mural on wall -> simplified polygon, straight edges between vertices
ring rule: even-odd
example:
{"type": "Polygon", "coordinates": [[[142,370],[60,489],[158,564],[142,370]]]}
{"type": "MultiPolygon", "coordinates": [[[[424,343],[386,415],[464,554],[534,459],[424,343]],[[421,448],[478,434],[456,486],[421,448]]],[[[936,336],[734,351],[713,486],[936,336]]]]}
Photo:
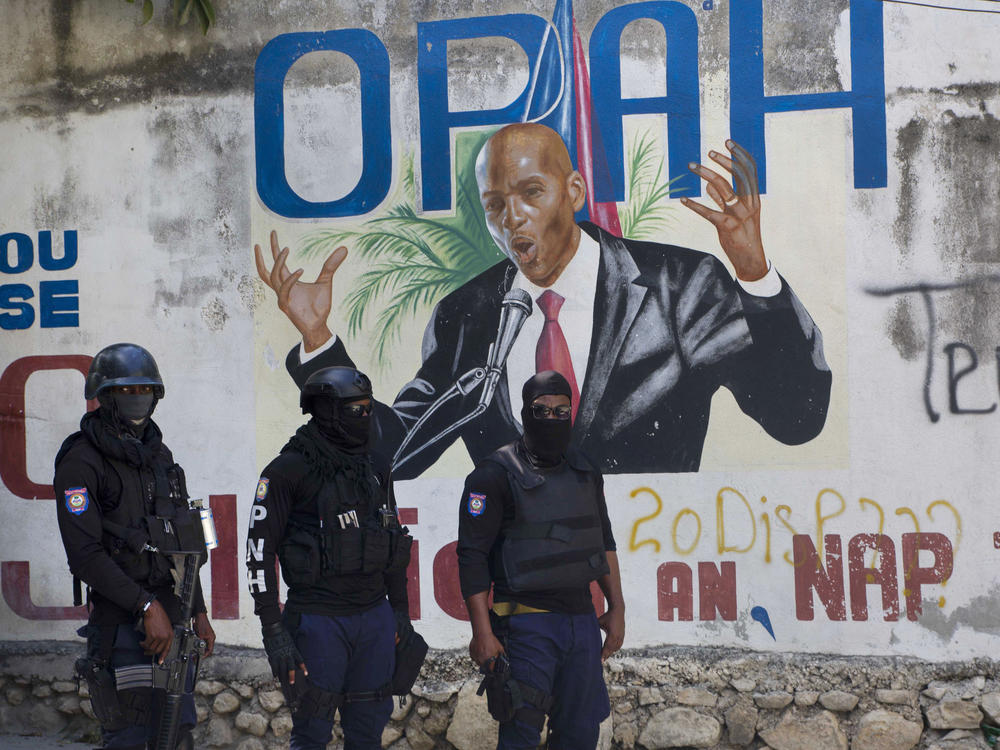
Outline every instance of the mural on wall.
{"type": "MultiPolygon", "coordinates": [[[[501,129],[488,140],[477,163],[477,183],[490,235],[508,258],[467,281],[439,302],[424,337],[422,367],[390,407],[379,403],[375,418],[381,446],[395,455],[395,477],[409,479],[438,458],[450,442],[461,435],[475,463],[520,434],[511,397],[535,370],[557,369],[566,376],[574,392],[574,442],[608,474],[698,470],[713,392],[722,385],[734,393],[742,409],[777,439],[789,444],[806,442],[821,431],[829,399],[830,377],[817,327],[786,284],[770,270],[759,235],[760,207],[754,160],[737,143],[727,142],[733,157],[709,153],[735,185],[704,165],[690,165],[706,182],[716,210],[686,198],[684,203],[718,229],[721,246],[740,275],[760,286],[771,283],[765,294],[743,293],[716,259],[684,248],[623,239],[592,223],[575,226],[572,215],[583,207],[588,190],[557,133],[544,125],[528,123],[501,129]],[[560,324],[561,308],[572,295],[581,298],[567,309],[560,324]]],[[[279,306],[305,336],[326,325],[304,299],[317,294],[317,286],[301,285],[285,267],[286,249],[279,253],[272,233],[273,268],[267,272],[259,245],[255,250],[261,278],[279,293],[279,306]]],[[[293,347],[286,364],[300,387],[311,373],[323,367],[354,364],[343,346],[330,346],[328,333],[321,353],[304,364],[293,347]]],[[[338,248],[327,259],[316,283],[325,300],[345,248],[338,248]]],[[[413,267],[408,263],[386,268],[385,276],[413,267]]],[[[435,256],[437,243],[428,243],[427,254],[435,256]]]]}
{"type": "MultiPolygon", "coordinates": [[[[419,146],[388,130],[390,97],[382,42],[366,29],[275,37],[259,55],[256,73],[256,165],[258,196],[267,209],[253,232],[269,239],[253,248],[258,276],[271,291],[262,314],[281,311],[301,337],[283,360],[297,386],[322,366],[351,365],[372,371],[377,387],[402,368],[400,354],[413,346],[412,325],[424,326],[417,370],[393,398],[376,402],[376,429],[382,449],[393,455],[396,482],[432,473],[460,481],[469,466],[445,451],[460,439],[473,463],[518,436],[519,385],[538,369],[559,368],[574,387],[574,441],[610,475],[698,471],[715,391],[730,390],[740,410],[764,428],[754,439],[796,446],[821,433],[829,408],[832,378],[819,328],[765,252],[761,229],[763,168],[752,154],[731,138],[702,165],[696,15],[678,3],[632,4],[613,9],[597,21],[588,62],[569,2],[558,0],[551,20],[517,14],[418,22],[417,84],[419,146]],[[339,201],[310,201],[290,186],[316,181],[287,174],[291,161],[316,166],[289,135],[285,100],[297,99],[286,76],[302,57],[336,50],[357,65],[362,129],[358,181],[339,201]],[[525,52],[524,88],[506,108],[473,107],[451,89],[489,59],[491,37],[506,37],[525,52]],[[667,36],[666,97],[625,97],[620,49],[627,25],[643,18],[667,36]],[[715,254],[664,243],[677,210],[698,216],[714,234],[715,254]],[[286,247],[275,228],[283,218],[310,222],[281,229],[300,238],[286,247]],[[450,69],[449,44],[469,42],[457,71],[450,69]],[[632,126],[625,114],[664,114],[632,126]],[[299,262],[317,267],[315,281],[306,281],[299,262]]],[[[736,563],[701,561],[703,622],[737,618],[736,563]]],[[[691,620],[692,569],[685,561],[657,566],[657,620],[691,620]]],[[[453,541],[433,556],[434,603],[451,619],[466,619],[456,580],[453,541]]],[[[447,481],[417,490],[418,511],[445,517],[422,540],[454,537],[446,516],[454,501],[447,481]]],[[[868,93],[883,86],[872,39],[858,32],[858,108],[872,110],[868,93]]],[[[730,125],[763,152],[763,115],[771,106],[761,90],[730,125]]],[[[761,9],[749,4],[734,10],[730,38],[749,45],[760,35],[761,9]]],[[[859,129],[858,154],[879,145],[878,113],[859,129]]],[[[884,156],[860,164],[858,184],[881,185],[884,156]]],[[[806,109],[852,103],[815,96],[793,97],[784,107],[806,109]]],[[[757,606],[752,617],[776,640],[766,608],[757,606]]],[[[628,551],[637,551],[636,530],[664,508],[660,499],[657,513],[635,520],[628,551]]],[[[746,84],[745,102],[753,99],[752,78],[742,71],[733,85],[746,84]]],[[[421,615],[419,587],[411,586],[412,615],[421,615]]],[[[860,22],[876,17],[870,4],[857,11],[860,22]]],[[[796,589],[811,602],[810,582],[796,589]]],[[[409,573],[420,584],[419,558],[409,573]]],[[[510,99],[508,90],[486,100],[510,99]]],[[[326,155],[348,157],[344,148],[326,155]]]]}
{"type": "MultiPolygon", "coordinates": [[[[80,393],[90,355],[115,339],[142,342],[158,357],[169,394],[156,412],[192,487],[215,511],[220,540],[203,578],[222,642],[259,645],[243,558],[258,471],[302,421],[296,385],[321,366],[353,363],[373,376],[379,438],[395,457],[398,502],[416,540],[410,572],[410,607],[434,647],[459,647],[469,638],[456,572],[455,541],[463,478],[474,462],[517,435],[520,384],[540,366],[561,368],[576,385],[575,440],[603,468],[628,605],[628,647],[670,643],[863,654],[902,653],[943,659],[981,653],[997,635],[995,564],[1000,536],[992,517],[988,455],[996,443],[995,300],[1000,224],[984,196],[1000,184],[997,150],[998,55],[986,41],[1000,16],[868,0],[797,4],[754,0],[627,2],[426,4],[392,13],[301,0],[280,23],[249,8],[229,8],[190,59],[230,59],[240,75],[167,97],[158,89],[45,109],[60,93],[19,84],[21,110],[0,110],[0,135],[23,163],[24,185],[2,184],[10,222],[0,235],[0,518],[17,518],[39,541],[0,523],[0,623],[13,638],[70,638],[83,611],[70,605],[69,577],[52,529],[51,457],[87,407],[80,393]]],[[[122,71],[103,62],[91,74],[113,87],[122,71]]]]}
{"type": "MultiPolygon", "coordinates": [[[[438,40],[419,53],[421,114],[443,107],[454,123],[510,123],[484,143],[474,162],[457,154],[455,214],[444,220],[427,217],[413,207],[413,195],[365,223],[365,231],[320,231],[307,238],[305,258],[332,247],[315,282],[305,283],[287,269],[289,255],[271,231],[271,269],[256,246],[257,273],[278,296],[278,306],[302,334],[304,347],[288,352],[287,367],[299,386],[318,368],[356,363],[326,325],[334,276],[348,250],[341,240],[360,245],[364,260],[376,261],[345,299],[353,337],[376,349],[379,365],[393,366],[387,350],[399,315],[437,303],[424,334],[420,369],[389,406],[379,402],[375,417],[383,449],[393,454],[397,479],[417,477],[459,436],[475,463],[520,433],[512,395],[537,368],[561,370],[574,390],[574,442],[607,473],[698,471],[714,392],[725,386],[742,409],[778,441],[795,446],[816,437],[825,422],[831,379],[819,330],[802,304],[769,263],[760,235],[761,209],[756,161],[740,144],[726,140],[727,154],[709,151],[717,170],[689,161],[686,172],[669,179],[653,153],[656,135],[648,132],[622,151],[624,104],[643,103],[632,111],[669,113],[671,168],[679,155],[698,154],[698,111],[676,111],[679,98],[697,102],[697,24],[693,12],[674,2],[617,8],[603,17],[594,33],[591,62],[603,87],[596,102],[570,1],[557,2],[551,24],[528,14],[418,24],[419,36],[438,40]],[[502,33],[528,52],[528,86],[513,106],[462,117],[448,112],[446,42],[502,33]],[[622,99],[619,55],[606,60],[629,22],[642,18],[657,20],[669,36],[668,97],[658,101],[622,99]],[[692,175],[704,179],[713,208],[685,196],[680,201],[711,224],[741,283],[737,284],[715,257],[678,247],[632,240],[657,236],[651,229],[671,192],[699,188],[692,175]],[[596,199],[628,165],[630,187],[623,229],[616,202],[596,199]],[[371,336],[362,327],[368,308],[379,292],[391,293],[371,336]],[[593,218],[582,233],[573,224],[573,215],[593,218]],[[498,247],[508,259],[492,265],[498,247]],[[614,137],[601,139],[601,121],[614,137]]],[[[283,158],[266,147],[284,128],[261,110],[275,107],[274,88],[297,57],[319,49],[348,52],[362,71],[362,110],[367,92],[381,82],[381,44],[357,29],[272,40],[258,59],[258,191],[272,210],[289,216],[338,216],[359,207],[347,199],[369,186],[367,152],[360,181],[348,198],[324,204],[304,202],[287,184],[283,158]]],[[[451,193],[451,173],[423,158],[424,204],[451,193]]],[[[449,133],[424,134],[437,126],[421,120],[423,148],[449,133]]],[[[386,102],[368,99],[372,113],[385,119],[386,102]]],[[[413,165],[407,162],[403,182],[413,190],[413,165]]]]}

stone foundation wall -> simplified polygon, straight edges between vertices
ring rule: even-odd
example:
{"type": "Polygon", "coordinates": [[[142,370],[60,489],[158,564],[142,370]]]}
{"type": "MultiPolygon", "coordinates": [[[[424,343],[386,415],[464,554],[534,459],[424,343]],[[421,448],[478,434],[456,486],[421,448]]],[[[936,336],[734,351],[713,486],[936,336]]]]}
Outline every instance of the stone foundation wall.
{"type": "MultiPolygon", "coordinates": [[[[980,728],[982,719],[1000,725],[1000,662],[982,658],[967,662],[931,663],[905,658],[851,658],[796,654],[782,656],[723,649],[664,648],[625,652],[609,660],[605,668],[613,712],[602,728],[600,748],[686,748],[802,750],[961,750],[991,747],[980,728]]],[[[221,647],[205,664],[196,690],[198,747],[252,750],[286,747],[292,722],[280,691],[274,687],[262,651],[221,647]]],[[[0,733],[52,734],[93,743],[98,736],[86,689],[71,678],[72,664],[82,649],[79,644],[60,642],[0,642],[0,733]]],[[[396,701],[392,718],[383,735],[383,746],[395,750],[486,750],[495,746],[495,726],[486,713],[485,700],[474,695],[478,681],[463,651],[431,652],[415,690],[402,707],[396,701]]]]}

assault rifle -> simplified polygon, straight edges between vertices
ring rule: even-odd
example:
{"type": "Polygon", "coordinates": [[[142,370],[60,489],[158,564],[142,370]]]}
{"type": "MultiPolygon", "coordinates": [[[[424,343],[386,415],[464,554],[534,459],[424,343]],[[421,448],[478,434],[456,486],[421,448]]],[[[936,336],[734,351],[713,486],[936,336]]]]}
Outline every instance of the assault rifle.
{"type": "Polygon", "coordinates": [[[201,538],[202,544],[191,544],[198,549],[165,552],[173,564],[172,572],[175,579],[175,591],[181,603],[181,618],[174,626],[171,647],[162,662],[153,661],[153,687],[163,689],[166,694],[158,728],[155,750],[175,750],[181,717],[181,704],[189,674],[196,683],[201,658],[206,653],[207,643],[196,634],[191,626],[196,587],[200,567],[207,555],[207,549],[214,548],[217,544],[210,510],[201,509],[201,500],[191,500],[192,511],[200,512],[201,524],[191,524],[202,533],[192,535],[201,538]]]}

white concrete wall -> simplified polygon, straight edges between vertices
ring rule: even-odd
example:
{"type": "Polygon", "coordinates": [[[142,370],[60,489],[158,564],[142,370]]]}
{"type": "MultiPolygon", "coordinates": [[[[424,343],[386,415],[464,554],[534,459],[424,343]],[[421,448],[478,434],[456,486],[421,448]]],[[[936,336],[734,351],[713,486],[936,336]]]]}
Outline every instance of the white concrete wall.
{"type": "MultiPolygon", "coordinates": [[[[850,111],[838,109],[768,115],[766,131],[768,190],[762,206],[764,247],[822,330],[834,382],[827,424],[817,439],[795,448],[772,441],[721,391],[715,399],[700,473],[608,476],[607,493],[628,601],[628,647],[670,643],[741,646],[762,650],[913,655],[938,661],[984,653],[996,634],[999,540],[992,476],[1000,413],[957,413],[950,407],[947,344],[962,343],[976,352],[979,367],[955,382],[958,409],[988,409],[998,401],[996,279],[1000,248],[999,14],[988,3],[962,0],[963,12],[887,2],[883,5],[888,186],[855,189],[850,111]],[[791,530],[812,537],[839,536],[845,573],[845,619],[837,621],[815,596],[813,620],[797,609],[791,530]],[[878,586],[869,586],[867,620],[854,617],[847,557],[851,537],[881,532],[893,540],[899,620],[886,621],[878,586]],[[917,531],[953,552],[953,573],[921,590],[922,614],[908,620],[903,541],[917,531]],[[699,618],[698,563],[735,563],[737,619],[699,618]],[[657,568],[678,561],[694,571],[693,621],[659,619],[657,568]],[[919,292],[877,296],[871,290],[974,281],[969,287],[929,292],[933,313],[919,292]],[[750,614],[758,606],[768,613],[774,637],[750,614]],[[929,398],[938,421],[931,421],[922,388],[930,367],[929,398]]],[[[218,25],[204,38],[192,28],[177,30],[163,8],[148,26],[138,27],[138,10],[124,3],[77,3],[72,10],[18,0],[0,10],[2,233],[38,234],[77,231],[79,256],[72,269],[7,273],[17,262],[12,243],[0,263],[0,316],[16,283],[31,287],[36,318],[29,328],[0,330],[0,480],[1,629],[10,639],[72,638],[77,615],[44,608],[70,605],[70,584],[51,499],[33,499],[22,478],[47,486],[56,449],[84,411],[83,378],[63,359],[27,379],[23,414],[18,410],[16,372],[40,364],[27,358],[90,355],[114,341],[135,341],[154,352],[167,385],[155,416],[197,496],[237,496],[237,540],[213,560],[219,587],[212,607],[223,607],[222,586],[237,586],[239,608],[214,624],[224,643],[259,644],[242,562],[248,513],[258,472],[302,421],[283,357],[298,338],[254,270],[252,248],[274,228],[294,252],[312,231],[353,227],[387,209],[390,201],[361,218],[293,220],[275,214],[255,194],[254,63],[266,42],[290,32],[364,28],[378,36],[389,52],[394,193],[398,195],[401,158],[419,152],[416,38],[418,22],[516,12],[551,18],[554,2],[376,4],[360,12],[354,3],[295,0],[262,11],[232,0],[217,0],[218,25]],[[78,281],[78,326],[42,328],[38,305],[42,281],[78,281]],[[20,425],[26,434],[26,466],[16,460],[20,425]]],[[[309,200],[334,199],[351,189],[361,171],[357,70],[334,53],[316,53],[297,63],[286,83],[285,161],[291,186],[309,200]]],[[[848,4],[769,2],[763,8],[767,95],[850,89],[848,4]]],[[[435,648],[463,645],[469,626],[441,609],[445,588],[433,579],[436,554],[455,538],[462,482],[472,463],[458,445],[421,478],[398,485],[400,506],[418,510],[421,630],[435,648]]],[[[528,80],[526,59],[513,45],[493,40],[458,44],[449,62],[452,107],[498,107],[516,97],[528,80]]],[[[702,156],[729,136],[729,2],[685,2],[698,21],[702,156]]],[[[366,266],[354,252],[335,278],[332,324],[386,401],[416,372],[429,306],[408,318],[388,367],[377,367],[366,332],[349,338],[342,301],[366,266]]],[[[656,25],[640,22],[622,50],[626,97],[662,95],[664,40],[656,25]]],[[[713,228],[671,199],[671,223],[661,240],[722,255],[713,228]]],[[[596,22],[618,3],[576,2],[577,24],[585,47],[596,22]]],[[[659,118],[628,118],[628,132],[663,127],[659,118]]],[[[311,280],[320,261],[292,260],[311,280]]],[[[954,350],[956,375],[969,363],[967,349],[954,350]]],[[[930,567],[933,555],[923,552],[915,567],[930,567]]]]}

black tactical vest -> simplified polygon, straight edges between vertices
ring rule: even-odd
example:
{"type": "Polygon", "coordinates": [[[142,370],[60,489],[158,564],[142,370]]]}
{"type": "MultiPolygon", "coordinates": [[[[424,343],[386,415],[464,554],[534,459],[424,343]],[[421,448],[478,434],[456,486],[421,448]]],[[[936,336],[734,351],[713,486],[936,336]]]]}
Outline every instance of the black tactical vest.
{"type": "Polygon", "coordinates": [[[121,482],[122,490],[117,506],[103,512],[103,527],[102,542],[111,557],[131,579],[151,588],[172,584],[171,565],[166,555],[143,550],[144,543],[157,548],[163,553],[196,547],[200,538],[202,549],[204,544],[197,512],[189,510],[183,472],[179,465],[173,464],[164,468],[159,483],[153,469],[146,467],[133,467],[123,462],[103,455],[105,462],[115,471],[121,482]]]}
{"type": "Polygon", "coordinates": [[[401,569],[408,565],[412,540],[406,528],[400,526],[394,510],[389,512],[387,490],[372,473],[371,498],[366,497],[354,484],[339,477],[323,482],[315,497],[316,517],[294,511],[290,513],[285,536],[277,548],[282,576],[289,588],[304,588],[316,584],[321,576],[334,575],[370,574],[401,569]],[[341,525],[340,516],[351,512],[358,525],[346,521],[341,525]]]}
{"type": "Polygon", "coordinates": [[[559,466],[552,469],[537,469],[518,453],[516,442],[501,448],[486,458],[505,467],[515,505],[514,520],[504,522],[500,533],[503,538],[500,557],[508,589],[514,592],[583,587],[609,572],[605,551],[599,507],[599,487],[594,470],[580,454],[573,453],[559,466]]]}

